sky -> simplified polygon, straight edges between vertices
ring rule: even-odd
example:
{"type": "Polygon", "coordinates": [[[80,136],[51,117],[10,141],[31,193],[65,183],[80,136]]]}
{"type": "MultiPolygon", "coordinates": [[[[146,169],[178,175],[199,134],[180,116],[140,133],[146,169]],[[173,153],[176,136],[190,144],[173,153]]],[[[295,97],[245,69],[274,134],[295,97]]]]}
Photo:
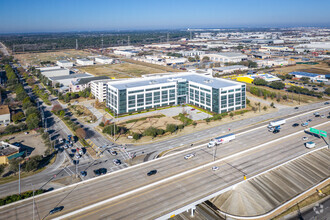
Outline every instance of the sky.
{"type": "Polygon", "coordinates": [[[188,28],[218,28],[241,27],[281,27],[304,26],[330,26],[330,0],[210,0],[0,0],[0,33],[58,32],[79,31],[100,31],[123,30],[175,29],[188,28]]]}

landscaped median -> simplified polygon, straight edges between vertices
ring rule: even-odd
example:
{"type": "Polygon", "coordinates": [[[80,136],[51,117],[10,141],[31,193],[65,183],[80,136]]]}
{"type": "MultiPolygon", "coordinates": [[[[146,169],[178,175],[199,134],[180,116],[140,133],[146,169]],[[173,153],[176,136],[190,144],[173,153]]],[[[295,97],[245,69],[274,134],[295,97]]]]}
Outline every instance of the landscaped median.
{"type": "Polygon", "coordinates": [[[38,195],[43,193],[47,191],[43,189],[39,189],[35,191],[27,191],[20,194],[16,194],[4,197],[5,198],[0,198],[0,206],[6,205],[21,200],[31,197],[35,195],[38,195]]]}

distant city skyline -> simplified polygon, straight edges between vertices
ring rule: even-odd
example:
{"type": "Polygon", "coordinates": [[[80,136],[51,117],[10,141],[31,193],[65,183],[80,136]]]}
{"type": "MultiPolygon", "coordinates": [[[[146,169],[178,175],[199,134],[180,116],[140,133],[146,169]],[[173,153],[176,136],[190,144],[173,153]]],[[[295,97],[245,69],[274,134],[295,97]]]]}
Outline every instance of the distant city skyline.
{"type": "Polygon", "coordinates": [[[50,32],[91,31],[136,30],[171,29],[202,28],[269,27],[321,26],[322,27],[330,27],[330,13],[327,12],[330,7],[330,1],[322,0],[309,1],[307,0],[294,0],[288,1],[282,0],[270,1],[252,0],[248,1],[244,0],[229,1],[215,0],[198,1],[198,0],[179,0],[156,1],[146,0],[136,1],[132,0],[112,1],[100,0],[96,1],[84,0],[51,0],[47,1],[37,0],[14,0],[12,1],[0,0],[0,7],[2,10],[0,14],[0,33],[17,33],[50,32]]]}

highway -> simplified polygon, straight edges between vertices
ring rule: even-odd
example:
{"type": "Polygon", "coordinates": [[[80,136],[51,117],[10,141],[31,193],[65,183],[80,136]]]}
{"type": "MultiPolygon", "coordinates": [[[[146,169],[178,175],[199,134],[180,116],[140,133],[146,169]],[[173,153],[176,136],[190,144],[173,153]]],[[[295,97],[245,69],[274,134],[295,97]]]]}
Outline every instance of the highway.
{"type": "MultiPolygon", "coordinates": [[[[117,196],[138,188],[190,170],[213,161],[213,149],[206,148],[205,145],[195,148],[193,151],[197,156],[188,161],[183,159],[186,154],[191,152],[180,152],[176,154],[116,172],[106,176],[89,180],[90,185],[86,182],[57,191],[51,192],[47,195],[40,196],[36,201],[40,218],[46,216],[49,211],[56,206],[64,205],[65,209],[60,213],[63,214],[75,209],[117,196]],[[147,177],[146,174],[150,169],[157,169],[158,173],[155,176],[147,177]],[[88,198],[87,202],[80,198],[88,198]]],[[[232,184],[242,179],[244,174],[248,176],[265,168],[288,160],[308,151],[303,145],[302,137],[307,135],[302,132],[302,127],[293,128],[288,122],[279,134],[272,134],[265,128],[256,129],[238,136],[236,140],[231,143],[220,146],[217,152],[217,158],[221,158],[241,152],[246,149],[256,146],[269,140],[273,140],[292,133],[301,131],[300,133],[284,139],[285,141],[276,142],[271,144],[265,148],[261,148],[246,155],[219,164],[221,175],[215,175],[224,181],[219,186],[224,187],[232,184]]],[[[19,209],[11,208],[10,204],[6,210],[0,209],[0,214],[9,219],[21,219],[22,215],[32,215],[32,204],[30,200],[25,200],[19,209]]],[[[188,179],[199,186],[206,181],[212,184],[215,172],[210,172],[210,167],[200,173],[192,175],[186,175],[185,178],[178,178],[184,181],[188,179]],[[208,177],[203,176],[211,174],[211,179],[203,179],[208,177]]],[[[328,118],[313,118],[312,125],[328,122],[328,118]]],[[[173,182],[169,189],[182,186],[186,186],[186,182],[173,182]]],[[[185,189],[178,189],[177,193],[183,190],[185,194],[190,195],[190,191],[185,189]]],[[[163,195],[158,195],[155,201],[162,200],[163,195]]],[[[290,123],[297,122],[305,118],[297,118],[290,123]]],[[[127,211],[120,210],[117,215],[121,215],[127,211]]],[[[313,114],[308,114],[305,119],[311,118],[313,114]]],[[[139,212],[145,213],[142,206],[139,212]]],[[[123,208],[131,210],[125,204],[123,208]]],[[[327,129],[329,126],[324,125],[322,128],[327,129]]],[[[171,205],[177,202],[170,200],[171,205]]],[[[182,204],[185,200],[184,198],[181,203],[177,204],[182,204]]],[[[145,218],[150,218],[146,214],[145,218]]],[[[154,187],[163,187],[163,185],[154,187]]],[[[172,180],[167,183],[171,184],[172,180]]],[[[167,194],[171,195],[172,191],[167,194]]]]}

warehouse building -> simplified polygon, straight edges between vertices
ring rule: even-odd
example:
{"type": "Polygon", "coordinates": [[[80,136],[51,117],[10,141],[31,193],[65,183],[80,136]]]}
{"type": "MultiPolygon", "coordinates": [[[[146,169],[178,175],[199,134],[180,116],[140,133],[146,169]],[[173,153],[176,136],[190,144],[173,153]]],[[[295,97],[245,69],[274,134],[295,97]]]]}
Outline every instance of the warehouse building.
{"type": "Polygon", "coordinates": [[[73,63],[66,60],[60,60],[56,62],[57,65],[64,68],[69,68],[73,67],[73,63]]]}
{"type": "Polygon", "coordinates": [[[109,77],[107,76],[97,76],[95,77],[81,78],[71,81],[70,85],[69,86],[69,91],[72,92],[78,92],[90,87],[92,81],[96,80],[100,80],[109,79],[109,77]]]}
{"type": "Polygon", "coordinates": [[[50,77],[61,76],[70,75],[70,71],[69,69],[57,66],[53,66],[55,67],[50,67],[36,68],[40,70],[41,74],[48,78],[50,77]]]}
{"type": "Polygon", "coordinates": [[[193,51],[180,51],[176,53],[178,53],[185,57],[191,57],[200,56],[205,54],[205,51],[191,50],[193,51]]]}
{"type": "Polygon", "coordinates": [[[324,82],[329,81],[327,80],[325,75],[312,73],[306,72],[292,72],[288,74],[295,76],[293,77],[298,78],[306,77],[310,79],[311,81],[316,82],[324,82]]]}
{"type": "Polygon", "coordinates": [[[222,75],[220,74],[232,73],[236,71],[242,71],[250,69],[246,66],[242,65],[234,65],[230,66],[220,67],[215,67],[211,69],[213,70],[219,74],[222,75]]]}
{"type": "Polygon", "coordinates": [[[103,64],[111,64],[113,61],[114,60],[108,57],[95,57],[95,62],[103,64]]]}
{"type": "Polygon", "coordinates": [[[226,53],[208,54],[203,55],[204,58],[206,56],[210,58],[210,61],[217,62],[227,63],[232,62],[239,62],[245,60],[247,60],[247,55],[240,53],[226,52],[226,53]]]}
{"type": "Polygon", "coordinates": [[[55,86],[58,82],[61,86],[68,87],[70,85],[71,81],[72,81],[84,78],[89,78],[94,76],[92,75],[87,73],[84,73],[80,74],[72,74],[63,76],[49,77],[49,81],[50,80],[52,81],[52,85],[55,86]]]}
{"type": "Polygon", "coordinates": [[[174,105],[188,103],[192,104],[213,112],[220,113],[237,110],[246,107],[246,91],[245,84],[218,78],[214,78],[187,72],[189,73],[182,73],[169,76],[140,78],[114,82],[108,82],[107,89],[106,106],[118,114],[139,111],[145,109],[156,108],[162,106],[174,105]]]}
{"type": "Polygon", "coordinates": [[[91,60],[84,58],[80,59],[78,59],[76,60],[77,64],[85,66],[92,65],[95,63],[91,60]]]}

